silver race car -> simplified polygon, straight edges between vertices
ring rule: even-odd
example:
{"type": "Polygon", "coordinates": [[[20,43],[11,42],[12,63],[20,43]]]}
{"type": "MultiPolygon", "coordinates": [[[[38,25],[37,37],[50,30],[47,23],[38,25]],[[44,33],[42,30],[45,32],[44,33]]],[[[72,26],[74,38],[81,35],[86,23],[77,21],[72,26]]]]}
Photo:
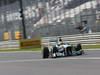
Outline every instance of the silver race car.
{"type": "Polygon", "coordinates": [[[64,43],[61,38],[61,36],[58,40],[57,44],[53,46],[49,47],[45,46],[44,48],[43,46],[43,58],[50,58],[63,57],[67,56],[80,55],[84,54],[84,50],[83,52],[82,47],[80,43],[76,44],[77,45],[72,45],[68,43],[64,43]]]}

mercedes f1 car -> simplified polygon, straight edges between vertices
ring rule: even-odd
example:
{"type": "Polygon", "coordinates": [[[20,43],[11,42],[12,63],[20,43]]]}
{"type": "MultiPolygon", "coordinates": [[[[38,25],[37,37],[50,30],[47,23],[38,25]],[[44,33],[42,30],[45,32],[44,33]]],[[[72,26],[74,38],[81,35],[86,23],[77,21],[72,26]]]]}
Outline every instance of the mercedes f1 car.
{"type": "Polygon", "coordinates": [[[45,47],[47,46],[43,47],[43,58],[52,58],[63,57],[76,55],[80,55],[84,54],[84,50],[82,50],[82,47],[80,43],[76,44],[77,45],[72,45],[68,43],[59,43],[61,44],[56,44],[56,45],[49,47],[45,47]]]}

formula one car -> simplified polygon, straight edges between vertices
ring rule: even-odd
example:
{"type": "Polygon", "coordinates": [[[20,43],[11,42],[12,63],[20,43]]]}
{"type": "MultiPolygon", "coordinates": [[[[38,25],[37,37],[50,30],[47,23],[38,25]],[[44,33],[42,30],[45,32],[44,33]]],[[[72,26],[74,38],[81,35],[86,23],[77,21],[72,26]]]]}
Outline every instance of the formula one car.
{"type": "Polygon", "coordinates": [[[83,52],[82,47],[80,43],[79,43],[75,46],[76,45],[72,45],[68,43],[59,43],[61,44],[57,44],[51,47],[45,47],[47,46],[43,47],[43,58],[50,58],[63,57],[67,56],[80,55],[84,54],[84,50],[83,52]]]}

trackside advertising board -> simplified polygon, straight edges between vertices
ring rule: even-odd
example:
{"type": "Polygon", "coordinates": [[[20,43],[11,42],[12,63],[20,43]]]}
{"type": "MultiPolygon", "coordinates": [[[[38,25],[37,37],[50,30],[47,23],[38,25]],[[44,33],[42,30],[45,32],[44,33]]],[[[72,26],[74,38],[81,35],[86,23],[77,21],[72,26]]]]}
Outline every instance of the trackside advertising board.
{"type": "Polygon", "coordinates": [[[30,39],[20,40],[20,49],[31,49],[29,48],[37,49],[41,49],[41,38],[34,38],[30,39]]]}
{"type": "Polygon", "coordinates": [[[4,32],[3,35],[3,39],[5,40],[9,40],[10,38],[9,32],[4,32]]]}

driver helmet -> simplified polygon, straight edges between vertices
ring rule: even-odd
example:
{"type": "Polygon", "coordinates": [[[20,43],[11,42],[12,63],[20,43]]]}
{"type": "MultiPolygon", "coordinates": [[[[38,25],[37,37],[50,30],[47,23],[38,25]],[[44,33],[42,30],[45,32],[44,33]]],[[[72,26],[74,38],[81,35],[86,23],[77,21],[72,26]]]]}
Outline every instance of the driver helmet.
{"type": "Polygon", "coordinates": [[[63,40],[62,37],[58,37],[58,43],[59,45],[63,44],[63,40]]]}

